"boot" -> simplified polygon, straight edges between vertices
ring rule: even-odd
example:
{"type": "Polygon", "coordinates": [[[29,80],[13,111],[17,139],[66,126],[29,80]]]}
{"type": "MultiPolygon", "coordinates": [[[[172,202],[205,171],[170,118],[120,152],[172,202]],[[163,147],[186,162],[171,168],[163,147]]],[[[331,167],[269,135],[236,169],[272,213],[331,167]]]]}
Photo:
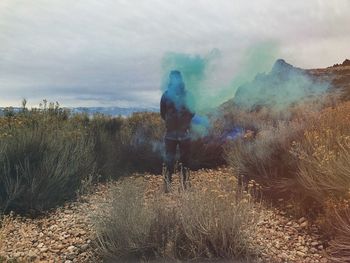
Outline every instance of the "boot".
{"type": "Polygon", "coordinates": [[[162,171],[164,182],[164,191],[165,193],[169,193],[171,190],[172,174],[169,170],[165,164],[163,164],[163,173],[162,171]]]}
{"type": "Polygon", "coordinates": [[[181,163],[180,166],[180,183],[182,190],[186,190],[189,186],[189,170],[186,166],[185,168],[181,163]]]}

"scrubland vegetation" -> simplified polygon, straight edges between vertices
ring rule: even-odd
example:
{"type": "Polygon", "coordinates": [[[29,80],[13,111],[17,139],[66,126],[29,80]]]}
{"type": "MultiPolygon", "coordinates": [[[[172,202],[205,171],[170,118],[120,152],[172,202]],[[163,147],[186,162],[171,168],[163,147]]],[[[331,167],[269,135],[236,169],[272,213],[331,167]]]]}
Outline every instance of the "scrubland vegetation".
{"type": "Polygon", "coordinates": [[[294,214],[299,216],[306,215],[315,220],[322,228],[325,234],[332,238],[329,251],[333,261],[346,262],[350,260],[350,222],[349,218],[350,164],[350,102],[340,102],[334,106],[326,105],[323,109],[310,107],[311,104],[289,110],[288,115],[281,115],[262,110],[259,112],[245,113],[234,114],[231,119],[254,131],[255,136],[249,140],[243,139],[233,142],[226,148],[227,162],[236,169],[237,174],[248,180],[253,179],[263,185],[264,196],[274,201],[282,197],[294,204],[294,214]]]}
{"type": "Polygon", "coordinates": [[[175,193],[172,200],[160,195],[150,197],[146,195],[147,191],[145,183],[141,181],[126,179],[119,185],[114,187],[111,193],[111,202],[104,206],[97,214],[95,219],[98,238],[98,247],[101,255],[112,262],[127,262],[139,259],[147,260],[161,259],[166,261],[187,260],[193,260],[200,261],[205,260],[229,259],[252,260],[258,251],[252,245],[251,239],[255,234],[257,221],[259,217],[259,208],[253,202],[250,194],[241,192],[241,195],[237,195],[235,185],[229,183],[223,187],[210,185],[203,189],[196,188],[189,192],[175,193]]]}
{"type": "MultiPolygon", "coordinates": [[[[331,238],[329,253],[332,259],[339,262],[350,262],[350,101],[322,101],[322,103],[300,103],[283,112],[262,107],[248,112],[227,104],[211,120],[212,128],[206,137],[194,141],[192,154],[193,168],[214,167],[225,162],[235,170],[233,176],[242,176],[244,183],[253,180],[261,185],[264,198],[272,202],[282,198],[294,204],[293,215],[308,217],[322,227],[325,235],[331,238]],[[241,127],[246,132],[235,141],[219,137],[235,127],[241,127]]],[[[134,172],[145,172],[160,173],[163,149],[162,138],[164,131],[163,123],[158,113],[138,113],[128,118],[97,115],[90,117],[84,114],[72,115],[57,105],[44,103],[41,108],[29,110],[24,107],[20,112],[6,111],[4,116],[0,118],[0,209],[3,214],[12,211],[24,214],[34,214],[45,211],[75,197],[94,182],[116,179],[134,172]]],[[[225,199],[210,196],[210,192],[194,191],[179,195],[176,209],[166,209],[161,200],[148,201],[143,197],[142,185],[133,185],[126,180],[122,190],[114,190],[111,205],[102,208],[105,216],[96,219],[96,230],[98,234],[98,245],[103,256],[113,259],[127,257],[150,259],[156,257],[181,260],[205,258],[245,258],[256,253],[245,243],[254,223],[252,213],[255,209],[250,202],[246,203],[229,193],[225,199]]]]}
{"type": "MultiPolygon", "coordinates": [[[[117,117],[111,117],[97,114],[92,117],[84,114],[72,114],[68,111],[60,108],[58,104],[49,103],[45,101],[40,108],[29,110],[24,106],[21,111],[16,112],[9,108],[0,119],[0,212],[6,212],[13,211],[26,214],[36,214],[54,207],[84,191],[88,185],[94,182],[114,179],[136,172],[147,172],[160,173],[162,165],[163,142],[164,126],[158,113],[136,113],[129,118],[117,117]]],[[[192,159],[195,167],[204,167],[217,165],[216,161],[210,163],[207,152],[210,152],[210,142],[199,139],[193,142],[200,151],[193,151],[192,159]]],[[[215,158],[220,159],[216,152],[215,158]]]]}

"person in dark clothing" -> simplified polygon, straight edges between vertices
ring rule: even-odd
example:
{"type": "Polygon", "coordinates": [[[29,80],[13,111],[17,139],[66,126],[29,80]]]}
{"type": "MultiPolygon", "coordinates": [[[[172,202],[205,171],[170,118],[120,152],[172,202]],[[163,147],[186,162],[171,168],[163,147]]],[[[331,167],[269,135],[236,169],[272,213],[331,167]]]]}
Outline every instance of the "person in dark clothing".
{"type": "Polygon", "coordinates": [[[193,106],[193,99],[190,94],[185,88],[181,73],[180,71],[175,70],[170,72],[168,88],[167,89],[162,96],[160,104],[160,111],[162,119],[164,120],[166,125],[165,144],[166,155],[165,157],[166,173],[165,180],[166,192],[168,191],[172,180],[172,174],[174,170],[174,166],[177,146],[179,146],[180,154],[180,161],[185,168],[189,168],[190,147],[191,143],[190,130],[191,121],[194,115],[193,106]]]}

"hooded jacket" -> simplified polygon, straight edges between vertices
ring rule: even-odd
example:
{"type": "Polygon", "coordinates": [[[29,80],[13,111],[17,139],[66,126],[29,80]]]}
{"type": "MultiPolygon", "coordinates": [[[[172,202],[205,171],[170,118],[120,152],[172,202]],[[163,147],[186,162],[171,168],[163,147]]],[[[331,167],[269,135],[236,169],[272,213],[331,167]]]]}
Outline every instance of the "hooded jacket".
{"type": "Polygon", "coordinates": [[[191,121],[194,115],[194,113],[189,106],[193,100],[190,93],[186,91],[182,82],[180,82],[174,86],[170,84],[167,89],[162,96],[160,104],[160,111],[162,119],[165,121],[166,127],[166,134],[164,138],[174,140],[184,140],[190,138],[190,131],[191,121]]]}

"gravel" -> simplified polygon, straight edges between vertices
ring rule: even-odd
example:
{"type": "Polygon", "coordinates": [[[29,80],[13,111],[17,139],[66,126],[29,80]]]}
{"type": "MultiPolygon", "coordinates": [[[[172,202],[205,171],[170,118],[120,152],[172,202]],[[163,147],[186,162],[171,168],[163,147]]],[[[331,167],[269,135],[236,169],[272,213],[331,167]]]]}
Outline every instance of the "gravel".
{"type": "MultiPolygon", "coordinates": [[[[99,184],[92,193],[81,197],[79,201],[71,202],[40,217],[33,219],[10,215],[4,218],[0,232],[0,255],[8,260],[13,259],[24,262],[63,262],[67,263],[78,262],[103,262],[97,255],[97,251],[92,244],[95,237],[91,220],[91,213],[96,210],[100,203],[108,202],[108,191],[113,184],[99,184]]],[[[316,225],[304,218],[292,218],[283,211],[273,208],[264,207],[261,218],[257,225],[257,235],[251,237],[252,244],[260,248],[260,262],[307,262],[311,263],[322,262],[328,262],[319,230],[316,225]]],[[[192,186],[198,187],[219,182],[234,182],[232,171],[226,168],[220,168],[215,170],[202,170],[192,173],[192,186]]],[[[141,176],[148,184],[146,195],[152,195],[159,192],[162,186],[162,177],[147,174],[141,176]]]]}

